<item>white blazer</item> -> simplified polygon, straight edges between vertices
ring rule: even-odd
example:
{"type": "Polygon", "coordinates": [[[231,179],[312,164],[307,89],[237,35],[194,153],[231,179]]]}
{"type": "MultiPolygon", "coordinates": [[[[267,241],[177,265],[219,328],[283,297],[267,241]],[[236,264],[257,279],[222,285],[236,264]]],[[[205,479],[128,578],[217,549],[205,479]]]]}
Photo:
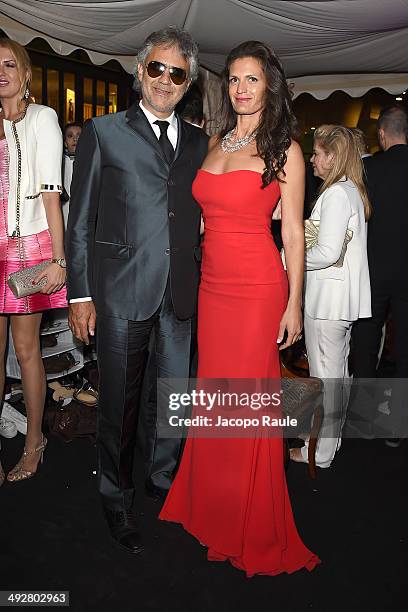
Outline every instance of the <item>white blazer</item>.
{"type": "Polygon", "coordinates": [[[320,221],[318,244],[306,251],[305,262],[305,293],[304,300],[305,310],[309,317],[316,319],[353,321],[359,318],[371,317],[371,298],[367,251],[367,224],[365,220],[363,203],[358,190],[352,181],[343,177],[340,181],[331,186],[320,195],[309,218],[320,221]],[[347,227],[352,230],[353,236],[348,244],[342,268],[332,266],[339,259],[347,227]]]}
{"type": "Polygon", "coordinates": [[[55,111],[48,107],[35,104],[29,104],[25,118],[15,122],[4,119],[4,129],[9,152],[9,187],[8,210],[8,235],[12,235],[16,228],[16,212],[18,187],[20,191],[20,235],[24,236],[38,233],[48,228],[41,192],[62,192],[61,172],[63,143],[62,136],[55,111]],[[19,180],[18,173],[19,157],[21,165],[21,175],[19,180]]]}

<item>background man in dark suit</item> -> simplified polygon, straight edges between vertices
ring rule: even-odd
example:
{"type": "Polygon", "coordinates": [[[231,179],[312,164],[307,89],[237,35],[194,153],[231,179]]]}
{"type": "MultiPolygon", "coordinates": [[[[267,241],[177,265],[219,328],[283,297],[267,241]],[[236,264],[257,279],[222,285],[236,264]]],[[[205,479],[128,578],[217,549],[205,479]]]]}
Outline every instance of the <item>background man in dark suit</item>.
{"type": "MultiPolygon", "coordinates": [[[[375,378],[383,326],[389,311],[391,311],[395,330],[395,379],[408,379],[408,275],[407,270],[408,256],[408,120],[406,112],[400,107],[390,107],[382,112],[378,120],[378,139],[383,153],[364,159],[368,190],[373,212],[368,224],[368,260],[369,264],[372,301],[372,315],[370,319],[359,320],[353,328],[352,336],[353,348],[353,373],[355,378],[375,378]]],[[[406,406],[407,398],[402,385],[398,383],[393,388],[390,410],[398,429],[403,428],[404,416],[403,412],[408,410],[406,406]]],[[[374,421],[376,405],[372,404],[370,413],[365,415],[369,422],[374,421]]],[[[398,445],[397,441],[388,441],[389,445],[398,445]]]]}
{"type": "MultiPolygon", "coordinates": [[[[154,333],[158,377],[188,378],[192,326],[199,276],[198,265],[200,210],[191,193],[192,181],[207,152],[207,138],[203,131],[182,121],[173,110],[198,74],[197,47],[188,33],[173,27],[149,35],[137,56],[137,78],[143,99],[125,112],[96,118],[87,124],[80,139],[71,191],[71,206],[67,233],[68,287],[71,326],[76,336],[86,342],[93,333],[98,315],[97,350],[100,375],[98,437],[99,489],[112,536],[121,546],[136,554],[143,548],[131,508],[134,495],[132,472],[141,386],[150,338],[154,333]]],[[[151,491],[164,495],[169,488],[180,450],[180,439],[162,440],[155,437],[149,486],[151,491]]]]}

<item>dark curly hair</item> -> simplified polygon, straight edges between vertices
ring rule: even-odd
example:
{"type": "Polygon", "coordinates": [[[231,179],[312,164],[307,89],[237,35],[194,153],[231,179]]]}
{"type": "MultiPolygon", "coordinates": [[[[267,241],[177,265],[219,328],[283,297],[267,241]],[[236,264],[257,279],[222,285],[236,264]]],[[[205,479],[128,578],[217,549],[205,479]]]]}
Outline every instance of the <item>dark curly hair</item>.
{"type": "Polygon", "coordinates": [[[240,44],[229,53],[222,75],[222,116],[220,130],[220,139],[236,126],[237,117],[229,97],[229,70],[232,63],[237,59],[251,57],[257,59],[262,65],[266,80],[265,103],[261,115],[256,137],[257,154],[265,161],[265,170],[262,175],[263,188],[267,186],[275,179],[282,181],[279,175],[284,175],[284,168],[287,158],[287,151],[290,146],[292,139],[298,140],[297,122],[293,113],[291,96],[283,69],[279,60],[271,48],[259,41],[248,41],[240,44]]]}

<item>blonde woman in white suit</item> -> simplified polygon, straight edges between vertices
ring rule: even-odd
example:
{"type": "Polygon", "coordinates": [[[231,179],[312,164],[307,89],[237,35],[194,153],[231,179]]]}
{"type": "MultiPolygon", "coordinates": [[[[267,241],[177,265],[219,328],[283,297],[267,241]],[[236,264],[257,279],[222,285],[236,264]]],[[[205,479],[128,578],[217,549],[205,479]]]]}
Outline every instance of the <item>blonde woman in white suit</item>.
{"type": "MultiPolygon", "coordinates": [[[[351,329],[354,320],[371,316],[370,284],[367,257],[367,220],[370,215],[370,205],[363,181],[363,168],[358,149],[358,144],[352,131],[342,126],[332,125],[322,125],[315,131],[312,161],[315,176],[320,177],[324,182],[310,217],[311,221],[319,222],[317,244],[306,250],[305,269],[304,322],[305,338],[311,376],[319,377],[324,383],[324,421],[316,452],[316,464],[321,468],[329,467],[341,443],[341,430],[344,422],[349,392],[348,377],[348,359],[351,329]],[[342,265],[341,258],[347,230],[351,230],[352,236],[347,246],[342,265]]],[[[307,463],[308,439],[302,448],[291,449],[291,460],[307,463]]]]}

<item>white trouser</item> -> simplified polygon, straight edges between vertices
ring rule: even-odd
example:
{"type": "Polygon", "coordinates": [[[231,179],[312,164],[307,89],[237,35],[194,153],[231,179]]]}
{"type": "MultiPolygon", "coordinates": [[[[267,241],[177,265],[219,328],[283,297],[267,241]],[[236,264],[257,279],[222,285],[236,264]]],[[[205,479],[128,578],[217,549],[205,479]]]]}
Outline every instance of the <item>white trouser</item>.
{"type": "MultiPolygon", "coordinates": [[[[316,319],[312,319],[305,312],[304,321],[305,339],[309,365],[310,375],[321,379],[324,384],[323,408],[324,414],[322,428],[316,448],[316,464],[320,467],[329,467],[335,455],[341,444],[341,432],[345,419],[350,390],[348,366],[348,360],[352,322],[316,319]]],[[[302,456],[307,462],[308,438],[302,450],[302,456]]]]}

